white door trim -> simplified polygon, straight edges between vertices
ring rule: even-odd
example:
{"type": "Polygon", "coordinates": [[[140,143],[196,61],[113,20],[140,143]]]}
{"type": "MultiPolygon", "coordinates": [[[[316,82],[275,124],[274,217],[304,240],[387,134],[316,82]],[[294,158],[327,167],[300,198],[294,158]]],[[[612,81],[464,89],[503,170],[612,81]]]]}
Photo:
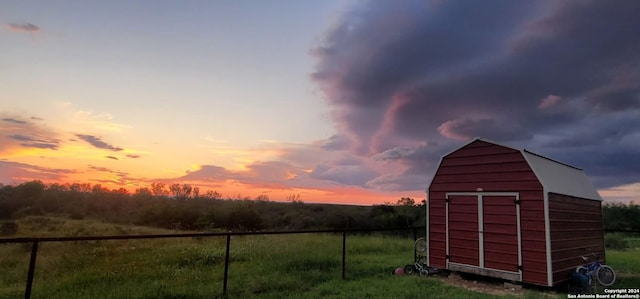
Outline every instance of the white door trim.
{"type": "Polygon", "coordinates": [[[456,263],[450,263],[449,254],[450,254],[449,247],[449,196],[477,196],[478,204],[478,221],[479,263],[479,267],[475,266],[469,266],[484,270],[505,272],[510,273],[518,273],[519,281],[522,281],[522,268],[520,267],[517,272],[512,272],[488,268],[485,268],[484,261],[484,237],[483,200],[483,196],[510,196],[515,197],[516,203],[517,240],[518,246],[518,266],[522,265],[522,252],[521,229],[520,205],[518,204],[520,200],[518,192],[448,192],[446,195],[445,209],[446,235],[446,253],[447,257],[446,261],[447,269],[450,269],[450,265],[460,265],[456,263]]]}

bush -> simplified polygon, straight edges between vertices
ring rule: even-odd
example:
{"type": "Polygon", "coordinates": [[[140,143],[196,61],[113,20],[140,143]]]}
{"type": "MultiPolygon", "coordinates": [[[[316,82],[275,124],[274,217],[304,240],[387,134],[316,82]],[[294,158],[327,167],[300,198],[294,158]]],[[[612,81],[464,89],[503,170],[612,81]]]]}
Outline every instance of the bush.
{"type": "Polygon", "coordinates": [[[85,219],[84,218],[84,216],[81,212],[77,211],[72,211],[70,215],[69,216],[70,219],[79,220],[85,219]]]}
{"type": "Polygon", "coordinates": [[[18,230],[18,224],[15,222],[3,222],[0,226],[0,235],[5,236],[10,236],[16,234],[18,230]]]}
{"type": "Polygon", "coordinates": [[[615,233],[613,234],[606,234],[605,237],[605,246],[607,249],[620,250],[624,250],[629,248],[629,245],[624,235],[615,233]]]}

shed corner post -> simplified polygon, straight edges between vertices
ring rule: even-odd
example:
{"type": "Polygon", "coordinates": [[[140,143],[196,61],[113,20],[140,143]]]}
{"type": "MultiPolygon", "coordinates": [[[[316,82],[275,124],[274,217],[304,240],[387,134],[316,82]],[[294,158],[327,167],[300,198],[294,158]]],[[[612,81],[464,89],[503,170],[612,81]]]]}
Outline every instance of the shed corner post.
{"type": "Polygon", "coordinates": [[[426,257],[426,262],[427,266],[430,266],[430,255],[429,257],[430,249],[430,245],[429,240],[430,242],[429,235],[429,194],[427,189],[427,194],[425,202],[425,207],[426,211],[425,216],[425,237],[426,249],[425,253],[426,257]]]}
{"type": "Polygon", "coordinates": [[[547,286],[552,287],[553,285],[553,273],[551,251],[551,229],[550,225],[549,204],[550,206],[549,199],[549,194],[543,185],[543,199],[544,209],[545,231],[546,254],[547,262],[547,286]]]}

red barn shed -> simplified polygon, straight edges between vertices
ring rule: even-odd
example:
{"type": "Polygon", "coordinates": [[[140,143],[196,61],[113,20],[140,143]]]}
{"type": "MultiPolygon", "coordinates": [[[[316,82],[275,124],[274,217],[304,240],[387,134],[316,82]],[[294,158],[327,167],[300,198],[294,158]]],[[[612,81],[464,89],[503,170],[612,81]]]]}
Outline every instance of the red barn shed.
{"type": "Polygon", "coordinates": [[[589,248],[599,253],[604,262],[604,245],[601,198],[582,170],[525,150],[520,150],[480,139],[476,139],[443,157],[428,189],[427,218],[428,265],[432,267],[501,278],[535,285],[552,286],[570,279],[570,273],[583,262],[579,257],[588,253],[583,248],[589,248]]]}

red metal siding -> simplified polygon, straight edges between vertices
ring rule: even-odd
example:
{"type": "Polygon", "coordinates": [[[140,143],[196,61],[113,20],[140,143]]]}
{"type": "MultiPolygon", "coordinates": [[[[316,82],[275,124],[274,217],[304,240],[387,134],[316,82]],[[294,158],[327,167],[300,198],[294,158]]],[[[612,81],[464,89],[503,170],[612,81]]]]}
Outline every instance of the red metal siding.
{"type": "Polygon", "coordinates": [[[523,268],[523,282],[547,286],[546,248],[543,191],[542,186],[525,160],[520,151],[487,142],[477,140],[448,155],[443,158],[429,188],[429,243],[430,266],[446,268],[445,251],[446,247],[445,232],[444,222],[446,192],[477,192],[479,187],[484,192],[518,192],[520,197],[522,254],[523,268]]]}
{"type": "Polygon", "coordinates": [[[523,281],[528,283],[546,286],[548,284],[547,277],[545,224],[544,219],[544,201],[542,189],[531,192],[520,192],[521,206],[520,204],[521,220],[522,261],[523,271],[523,281]]]}
{"type": "Polygon", "coordinates": [[[570,274],[577,266],[582,264],[581,256],[589,256],[589,253],[582,248],[590,248],[600,254],[601,262],[605,261],[602,217],[601,202],[597,201],[577,198],[569,196],[549,193],[549,213],[551,233],[551,246],[553,277],[553,283],[556,284],[570,279],[570,274]]]}
{"type": "Polygon", "coordinates": [[[488,268],[516,272],[518,271],[518,254],[517,221],[515,198],[514,196],[483,196],[483,214],[484,266],[488,268]]]}
{"type": "Polygon", "coordinates": [[[445,192],[430,192],[429,199],[429,213],[428,217],[429,223],[429,265],[435,267],[442,268],[446,268],[446,221],[445,198],[445,192]]]}
{"type": "Polygon", "coordinates": [[[448,218],[449,240],[449,261],[468,265],[479,266],[479,240],[478,217],[478,203],[477,196],[450,196],[449,199],[448,218]]]}

